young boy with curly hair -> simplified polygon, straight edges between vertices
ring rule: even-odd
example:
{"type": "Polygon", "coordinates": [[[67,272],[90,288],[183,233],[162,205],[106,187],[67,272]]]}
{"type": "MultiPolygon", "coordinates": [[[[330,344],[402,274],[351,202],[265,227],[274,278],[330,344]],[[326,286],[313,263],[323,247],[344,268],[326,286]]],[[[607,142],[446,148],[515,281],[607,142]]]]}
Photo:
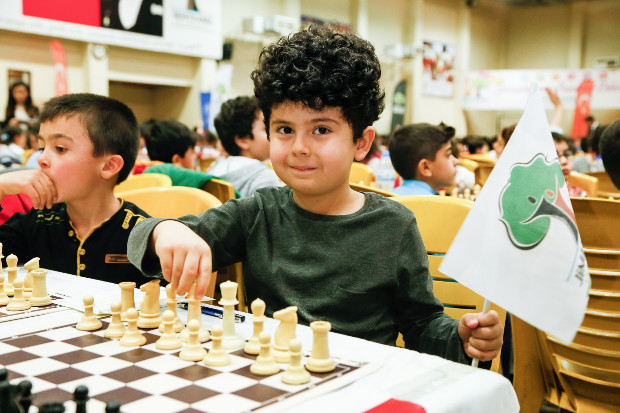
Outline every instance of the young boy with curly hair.
{"type": "Polygon", "coordinates": [[[132,227],[149,216],[134,204],[117,199],[113,192],[114,186],[126,179],[134,164],[139,144],[137,121],[131,109],[121,102],[107,97],[90,94],[70,94],[51,99],[44,105],[40,117],[39,139],[44,148],[38,160],[41,169],[16,171],[0,175],[0,199],[11,194],[27,194],[32,200],[34,208],[26,213],[17,213],[0,226],[0,239],[5,254],[15,254],[22,263],[34,257],[40,257],[42,267],[71,274],[112,282],[133,281],[139,285],[149,280],[127,260],[127,240],[132,227]]]}
{"type": "Polygon", "coordinates": [[[395,170],[404,180],[402,184],[392,191],[398,195],[435,195],[440,188],[447,188],[455,185],[457,159],[453,156],[452,147],[452,138],[454,134],[454,128],[443,125],[436,126],[425,123],[417,123],[403,126],[394,131],[390,139],[390,158],[395,170]]]}
{"type": "Polygon", "coordinates": [[[188,216],[179,221],[146,220],[133,230],[129,242],[129,258],[146,273],[154,275],[160,272],[183,294],[196,281],[196,296],[204,295],[212,271],[238,261],[244,261],[244,281],[249,302],[260,296],[267,304],[267,315],[291,305],[297,306],[300,323],[307,324],[314,320],[328,320],[336,332],[394,346],[399,330],[403,334],[407,347],[462,362],[472,357],[488,360],[495,357],[501,345],[502,328],[495,312],[465,315],[460,322],[447,316],[433,294],[426,253],[412,212],[402,205],[374,193],[359,193],[350,189],[348,179],[352,161],[364,159],[376,133],[371,126],[383,109],[384,94],[379,84],[380,64],[370,43],[352,34],[337,34],[324,27],[311,27],[269,45],[261,52],[258,68],[251,75],[270,139],[271,159],[275,171],[287,187],[259,189],[254,197],[230,201],[197,217],[188,216]]]}
{"type": "Polygon", "coordinates": [[[219,177],[231,183],[242,196],[252,196],[258,189],[270,186],[282,186],[276,174],[263,161],[269,160],[269,143],[262,113],[255,97],[241,96],[226,101],[222,105],[219,113],[214,120],[214,125],[221,143],[229,156],[220,158],[208,169],[208,173],[219,177]]]}

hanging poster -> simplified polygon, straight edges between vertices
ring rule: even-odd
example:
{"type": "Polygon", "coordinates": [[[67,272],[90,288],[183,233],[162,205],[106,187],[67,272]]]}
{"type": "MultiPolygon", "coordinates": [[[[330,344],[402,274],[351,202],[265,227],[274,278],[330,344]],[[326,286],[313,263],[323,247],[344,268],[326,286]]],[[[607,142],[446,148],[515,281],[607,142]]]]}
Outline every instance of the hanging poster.
{"type": "Polygon", "coordinates": [[[422,91],[423,95],[451,98],[454,93],[454,74],[455,46],[439,42],[428,41],[424,41],[423,68],[423,72],[422,77],[423,87],[422,91]]]}

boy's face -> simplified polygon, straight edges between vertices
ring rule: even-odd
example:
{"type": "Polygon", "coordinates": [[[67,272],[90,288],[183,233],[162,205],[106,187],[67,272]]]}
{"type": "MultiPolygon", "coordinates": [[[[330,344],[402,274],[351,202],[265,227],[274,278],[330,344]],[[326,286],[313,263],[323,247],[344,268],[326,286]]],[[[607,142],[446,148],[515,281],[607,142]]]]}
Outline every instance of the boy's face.
{"type": "Polygon", "coordinates": [[[195,149],[192,145],[186,151],[183,157],[179,157],[178,159],[177,166],[182,167],[188,169],[195,169],[196,165],[196,159],[197,157],[195,149]]]}
{"type": "Polygon", "coordinates": [[[270,155],[270,143],[267,137],[264,121],[264,117],[261,111],[258,111],[253,122],[251,131],[252,135],[252,138],[248,137],[242,138],[237,140],[237,144],[242,150],[241,154],[244,156],[262,161],[269,159],[270,155]]]}
{"type": "Polygon", "coordinates": [[[353,142],[353,132],[351,126],[344,118],[340,108],[328,107],[321,111],[314,110],[302,104],[288,101],[273,107],[270,120],[271,160],[275,172],[285,184],[291,187],[296,195],[310,196],[337,195],[340,191],[349,189],[348,180],[353,159],[363,159],[368,149],[363,150],[357,149],[362,145],[353,142]]]}
{"type": "Polygon", "coordinates": [[[59,117],[53,120],[41,124],[39,134],[40,144],[44,149],[38,160],[42,172],[49,176],[56,188],[58,195],[58,202],[69,202],[89,197],[96,188],[100,187],[102,178],[100,172],[105,162],[104,157],[94,158],[93,153],[93,144],[77,116],[59,117]]]}
{"type": "Polygon", "coordinates": [[[436,190],[440,188],[453,186],[455,182],[456,167],[458,160],[453,156],[452,152],[451,141],[447,141],[437,152],[434,161],[429,161],[428,166],[430,170],[431,174],[429,181],[429,185],[436,190]]]}
{"type": "Polygon", "coordinates": [[[572,169],[572,166],[569,158],[572,154],[569,147],[568,143],[564,141],[558,141],[554,140],[555,146],[562,172],[565,177],[569,175],[572,169]]]}

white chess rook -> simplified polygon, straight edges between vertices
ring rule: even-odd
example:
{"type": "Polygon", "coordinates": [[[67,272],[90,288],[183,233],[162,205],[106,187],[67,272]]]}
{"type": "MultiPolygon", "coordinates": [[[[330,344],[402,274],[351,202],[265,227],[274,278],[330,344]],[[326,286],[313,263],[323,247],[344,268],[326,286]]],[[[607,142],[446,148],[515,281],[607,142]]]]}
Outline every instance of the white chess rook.
{"type": "Polygon", "coordinates": [[[244,348],[244,340],[239,336],[235,334],[234,306],[239,303],[236,297],[238,283],[235,282],[227,281],[220,284],[220,290],[223,298],[218,303],[223,306],[223,319],[222,323],[223,329],[223,338],[222,342],[224,350],[236,350],[244,348]]]}
{"type": "Polygon", "coordinates": [[[331,371],[335,369],[335,364],[329,353],[328,338],[328,333],[331,329],[331,324],[326,321],[312,321],[310,325],[313,332],[313,346],[311,355],[306,364],[306,369],[312,372],[322,373],[331,371]]]}
{"type": "Polygon", "coordinates": [[[51,298],[47,292],[47,286],[46,282],[47,270],[38,268],[29,271],[32,281],[32,288],[31,295],[29,301],[32,306],[45,306],[51,304],[51,298]]]}

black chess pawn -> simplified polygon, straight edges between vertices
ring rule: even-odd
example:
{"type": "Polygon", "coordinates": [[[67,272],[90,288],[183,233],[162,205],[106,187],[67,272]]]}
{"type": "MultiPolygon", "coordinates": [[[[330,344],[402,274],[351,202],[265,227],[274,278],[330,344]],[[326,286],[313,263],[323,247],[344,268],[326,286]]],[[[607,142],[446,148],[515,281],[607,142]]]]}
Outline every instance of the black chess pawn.
{"type": "Polygon", "coordinates": [[[63,404],[59,402],[52,402],[48,403],[45,403],[39,406],[38,412],[41,413],[63,413],[65,412],[65,408],[63,404]]]}
{"type": "Polygon", "coordinates": [[[2,407],[2,413],[21,413],[22,411],[14,396],[15,394],[15,386],[11,385],[8,380],[0,381],[0,407],[2,407]]]}
{"type": "Polygon", "coordinates": [[[111,401],[106,402],[105,413],[120,413],[120,403],[116,401],[113,400],[111,401]]]}
{"type": "Polygon", "coordinates": [[[74,391],[74,395],[73,400],[76,405],[75,413],[87,413],[86,408],[86,404],[89,399],[88,394],[88,388],[83,385],[79,385],[74,391]]]}
{"type": "Polygon", "coordinates": [[[1,368],[0,371],[0,382],[7,381],[8,379],[8,372],[5,368],[1,368]]]}
{"type": "Polygon", "coordinates": [[[22,380],[17,386],[17,401],[21,407],[21,408],[24,413],[28,413],[29,410],[32,403],[32,383],[27,380],[22,380]]]}

